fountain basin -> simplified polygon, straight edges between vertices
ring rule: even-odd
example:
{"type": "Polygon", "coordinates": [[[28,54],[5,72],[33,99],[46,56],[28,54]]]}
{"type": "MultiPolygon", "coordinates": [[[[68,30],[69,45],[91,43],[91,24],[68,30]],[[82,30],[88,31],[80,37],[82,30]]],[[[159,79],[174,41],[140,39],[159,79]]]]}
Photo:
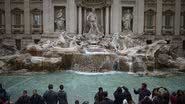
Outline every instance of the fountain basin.
{"type": "Polygon", "coordinates": [[[43,95],[43,94],[47,89],[48,84],[53,84],[54,86],[54,91],[58,91],[59,90],[59,86],[61,83],[65,86],[64,88],[67,93],[69,104],[73,104],[76,99],[80,100],[80,102],[82,102],[86,100],[90,102],[90,104],[94,104],[94,96],[98,89],[98,87],[102,87],[109,93],[109,97],[114,100],[113,93],[117,88],[119,86],[127,86],[132,95],[135,102],[137,103],[138,99],[137,101],[138,96],[134,94],[132,89],[135,88],[139,88],[142,82],[143,83],[144,82],[148,84],[148,88],[151,90],[156,87],[163,86],[163,87],[167,87],[170,92],[176,91],[179,89],[185,89],[185,80],[181,79],[185,79],[185,75],[181,74],[176,76],[162,78],[150,77],[141,77],[130,75],[124,72],[116,72],[114,71],[102,73],[91,73],[75,71],[62,71],[64,72],[44,73],[37,73],[35,74],[33,73],[29,75],[20,74],[12,75],[0,76],[0,81],[6,89],[8,93],[13,96],[12,97],[13,101],[17,101],[16,100],[21,94],[23,90],[28,90],[28,95],[31,95],[33,89],[37,89],[39,94],[43,95]]]}

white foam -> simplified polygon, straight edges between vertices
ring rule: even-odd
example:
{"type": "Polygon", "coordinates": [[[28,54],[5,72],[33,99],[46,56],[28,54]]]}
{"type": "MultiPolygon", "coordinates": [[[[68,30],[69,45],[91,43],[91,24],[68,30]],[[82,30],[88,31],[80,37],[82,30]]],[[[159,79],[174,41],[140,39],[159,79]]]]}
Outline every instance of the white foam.
{"type": "Polygon", "coordinates": [[[128,72],[128,74],[133,75],[137,73],[132,72],[128,72]]]}
{"type": "Polygon", "coordinates": [[[71,70],[67,72],[70,72],[82,75],[105,75],[116,74],[125,73],[123,72],[116,71],[102,72],[85,72],[77,71],[76,71],[71,70]]]}

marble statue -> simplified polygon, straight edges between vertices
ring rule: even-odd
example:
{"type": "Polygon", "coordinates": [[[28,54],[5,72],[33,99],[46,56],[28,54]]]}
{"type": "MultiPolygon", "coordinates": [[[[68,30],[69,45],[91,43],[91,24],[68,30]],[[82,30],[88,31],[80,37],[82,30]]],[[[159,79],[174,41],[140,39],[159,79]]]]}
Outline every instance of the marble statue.
{"type": "Polygon", "coordinates": [[[65,23],[64,25],[65,21],[65,18],[63,16],[63,10],[61,8],[56,15],[55,24],[56,22],[57,27],[56,31],[64,31],[65,29],[64,30],[65,23]]]}
{"type": "Polygon", "coordinates": [[[128,9],[124,15],[122,19],[123,23],[123,30],[126,30],[131,31],[131,21],[133,18],[131,11],[128,9]]]}
{"type": "Polygon", "coordinates": [[[114,33],[113,36],[112,41],[112,45],[115,50],[118,51],[120,48],[121,47],[119,43],[119,33],[114,33]]]}
{"type": "Polygon", "coordinates": [[[93,7],[92,10],[88,15],[87,17],[87,21],[90,25],[90,28],[88,33],[93,34],[99,34],[103,35],[103,33],[101,33],[98,27],[97,20],[97,16],[95,12],[95,10],[93,7]]]}

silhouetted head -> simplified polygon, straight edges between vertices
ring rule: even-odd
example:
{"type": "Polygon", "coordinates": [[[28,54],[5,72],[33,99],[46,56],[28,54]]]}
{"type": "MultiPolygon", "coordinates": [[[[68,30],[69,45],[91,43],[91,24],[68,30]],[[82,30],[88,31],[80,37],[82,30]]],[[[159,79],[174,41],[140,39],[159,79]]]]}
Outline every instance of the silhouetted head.
{"type": "Polygon", "coordinates": [[[174,92],[173,91],[172,96],[176,96],[176,92],[174,92]]]}
{"type": "Polygon", "coordinates": [[[51,84],[49,84],[48,87],[49,90],[53,89],[53,85],[51,84]]]}
{"type": "Polygon", "coordinates": [[[103,88],[101,87],[98,88],[99,92],[103,92],[103,88]]]}
{"type": "Polygon", "coordinates": [[[119,93],[122,93],[122,88],[120,87],[118,87],[116,91],[119,93]]]}
{"type": "Polygon", "coordinates": [[[62,85],[60,85],[60,89],[63,90],[64,88],[64,86],[62,85]]]}
{"type": "Polygon", "coordinates": [[[146,83],[142,83],[142,84],[141,88],[144,89],[148,88],[147,87],[147,84],[146,83]]]}
{"type": "Polygon", "coordinates": [[[182,90],[178,90],[177,92],[177,96],[182,96],[183,95],[183,91],[182,90]]]}
{"type": "Polygon", "coordinates": [[[37,90],[35,89],[32,91],[33,95],[36,95],[37,94],[37,90]]]}
{"type": "Polygon", "coordinates": [[[158,88],[154,88],[152,92],[152,97],[157,96],[158,88]]]}
{"type": "Polygon", "coordinates": [[[24,90],[23,92],[23,96],[27,96],[27,90],[24,90]]]}

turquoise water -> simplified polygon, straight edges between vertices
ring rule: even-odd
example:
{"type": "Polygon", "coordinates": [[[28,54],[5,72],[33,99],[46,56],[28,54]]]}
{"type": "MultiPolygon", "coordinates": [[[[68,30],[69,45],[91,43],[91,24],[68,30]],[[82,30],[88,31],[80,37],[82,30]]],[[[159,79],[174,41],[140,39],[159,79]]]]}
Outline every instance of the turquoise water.
{"type": "Polygon", "coordinates": [[[13,101],[15,101],[21,94],[23,90],[28,90],[29,95],[31,95],[32,88],[33,89],[38,89],[38,92],[42,95],[47,89],[48,84],[53,84],[54,86],[54,90],[57,91],[59,90],[58,86],[62,83],[64,84],[66,92],[67,92],[69,104],[74,104],[75,99],[79,99],[81,103],[82,102],[86,100],[93,104],[94,100],[94,96],[100,86],[102,87],[109,92],[109,98],[110,96],[113,100],[113,93],[119,85],[120,86],[124,86],[128,87],[135,101],[137,101],[137,95],[134,95],[132,89],[135,88],[139,88],[141,83],[143,82],[147,83],[150,90],[154,88],[159,86],[163,86],[167,88],[171,91],[175,91],[179,89],[185,90],[185,74],[183,74],[171,77],[164,78],[150,77],[140,77],[132,75],[122,72],[118,72],[96,73],[88,73],[78,72],[68,71],[66,72],[58,72],[41,74],[21,75],[8,75],[0,76],[0,81],[7,90],[12,96],[13,101]]]}

